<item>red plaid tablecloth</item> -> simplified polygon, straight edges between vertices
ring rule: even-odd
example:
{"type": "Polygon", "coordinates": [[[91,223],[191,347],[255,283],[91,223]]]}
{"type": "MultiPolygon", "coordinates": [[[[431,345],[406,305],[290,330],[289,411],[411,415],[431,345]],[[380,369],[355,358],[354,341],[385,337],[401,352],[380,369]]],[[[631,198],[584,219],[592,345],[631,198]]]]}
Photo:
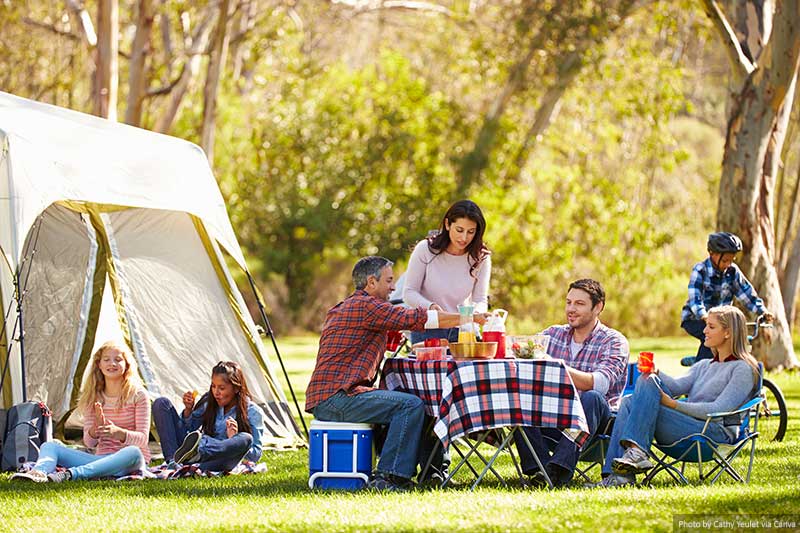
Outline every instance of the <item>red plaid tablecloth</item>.
{"type": "Polygon", "coordinates": [[[419,362],[409,359],[388,359],[384,364],[382,384],[388,389],[414,394],[422,399],[427,413],[437,418],[434,430],[446,449],[453,439],[478,431],[507,426],[527,426],[554,427],[562,430],[580,446],[586,441],[589,435],[585,415],[576,389],[561,360],[541,360],[429,361],[419,362]]]}

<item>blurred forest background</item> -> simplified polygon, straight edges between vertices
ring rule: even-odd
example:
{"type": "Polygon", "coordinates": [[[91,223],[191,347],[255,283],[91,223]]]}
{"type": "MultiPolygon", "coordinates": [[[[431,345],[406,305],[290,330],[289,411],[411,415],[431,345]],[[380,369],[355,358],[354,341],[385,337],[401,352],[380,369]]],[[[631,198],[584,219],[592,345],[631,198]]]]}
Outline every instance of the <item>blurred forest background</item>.
{"type": "MultiPolygon", "coordinates": [[[[562,320],[566,284],[579,277],[595,277],[605,285],[609,301],[602,320],[630,335],[677,335],[691,267],[706,256],[706,235],[717,228],[726,134],[741,83],[729,57],[737,53],[755,69],[757,51],[766,41],[764,27],[753,45],[752,19],[764,25],[763,11],[777,9],[773,1],[603,0],[439,0],[216,0],[0,0],[0,90],[188,139],[206,149],[277,333],[319,330],[326,309],[350,292],[350,269],[358,256],[378,253],[397,261],[401,272],[414,244],[438,224],[449,203],[466,196],[480,204],[488,220],[486,240],[493,252],[492,305],[510,310],[512,331],[533,330],[562,320]],[[725,31],[737,38],[724,42],[725,31]]],[[[784,292],[786,322],[793,324],[797,280],[788,279],[796,246],[800,111],[794,96],[796,67],[791,80],[782,146],[767,199],[771,226],[762,235],[784,292]]],[[[746,252],[755,245],[745,230],[746,252]]]]}

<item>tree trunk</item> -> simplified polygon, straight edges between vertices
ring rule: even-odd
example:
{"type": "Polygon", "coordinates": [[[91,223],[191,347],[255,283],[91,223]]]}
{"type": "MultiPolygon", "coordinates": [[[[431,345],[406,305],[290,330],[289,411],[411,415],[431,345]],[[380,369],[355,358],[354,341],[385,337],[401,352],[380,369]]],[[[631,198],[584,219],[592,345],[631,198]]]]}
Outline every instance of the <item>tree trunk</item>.
{"type": "MultiPolygon", "coordinates": [[[[477,136],[473,149],[462,161],[457,189],[461,197],[465,195],[470,185],[475,182],[488,164],[490,152],[494,145],[500,121],[512,97],[525,88],[525,75],[535,54],[549,41],[560,43],[564,51],[556,61],[556,79],[541,98],[533,121],[515,158],[515,163],[506,176],[513,181],[524,166],[536,137],[542,134],[549,125],[561,98],[582,69],[584,56],[589,49],[601,43],[620,27],[641,0],[621,0],[615,5],[604,6],[601,13],[590,19],[578,22],[592,27],[586,30],[587,37],[575,43],[566,43],[562,32],[577,24],[564,19],[558,10],[565,10],[566,6],[557,3],[548,15],[557,28],[545,26],[531,39],[526,52],[511,69],[505,85],[490,107],[484,118],[484,122],[477,136]]],[[[529,7],[522,20],[526,23],[526,18],[537,12],[529,7]]]]}
{"type": "Polygon", "coordinates": [[[788,111],[784,109],[786,103],[791,110],[791,87],[800,56],[800,6],[796,0],[777,3],[772,36],[761,53],[761,61],[744,80],[741,89],[735,97],[728,123],[722,170],[717,218],[718,228],[739,234],[744,243],[745,253],[742,265],[744,271],[777,319],[771,345],[760,342],[755,346],[755,353],[761,353],[767,368],[797,366],[776,268],[774,264],[773,195],[777,167],[784,137],[788,111]]]}
{"type": "MultiPolygon", "coordinates": [[[[488,163],[489,154],[494,144],[499,126],[500,119],[512,97],[523,88],[526,72],[536,52],[544,46],[550,36],[549,27],[546,23],[531,39],[523,55],[510,70],[505,85],[489,107],[472,149],[462,160],[459,172],[459,178],[457,189],[457,196],[465,196],[471,184],[475,182],[488,163]]],[[[530,25],[530,19],[538,12],[533,4],[529,4],[522,15],[520,26],[526,27],[530,25]]],[[[553,14],[560,7],[557,3],[550,12],[550,20],[554,19],[553,14]]]]}
{"type": "Polygon", "coordinates": [[[214,10],[209,8],[206,12],[204,17],[194,30],[190,47],[186,54],[186,58],[183,69],[178,80],[168,92],[169,98],[166,108],[157,121],[154,130],[161,133],[168,134],[177,116],[185,96],[188,92],[199,69],[202,56],[208,44],[212,22],[214,18],[214,10]]]}
{"type": "MultiPolygon", "coordinates": [[[[800,229],[795,234],[783,274],[781,281],[781,290],[783,297],[784,308],[789,324],[794,324],[796,316],[796,304],[795,306],[797,292],[800,285],[800,229]]],[[[798,165],[797,172],[797,184],[800,184],[800,165],[798,165]]],[[[795,195],[794,202],[797,203],[797,195],[795,195]]],[[[794,191],[797,192],[797,186],[794,191]]]]}
{"type": "Polygon", "coordinates": [[[117,0],[98,0],[98,30],[97,51],[94,90],[95,88],[93,114],[103,117],[117,121],[118,65],[119,13],[117,0]]]}
{"type": "Polygon", "coordinates": [[[142,106],[146,91],[146,59],[150,51],[150,39],[154,18],[151,0],[139,0],[136,30],[132,45],[129,72],[129,88],[125,118],[125,123],[138,127],[141,123],[142,106]]]}
{"type": "Polygon", "coordinates": [[[258,12],[258,4],[257,0],[247,0],[240,13],[238,24],[238,30],[232,41],[232,47],[231,56],[233,59],[232,74],[231,79],[236,83],[240,78],[245,60],[249,57],[249,50],[247,46],[246,35],[255,27],[255,18],[258,12]]]}
{"type": "Polygon", "coordinates": [[[212,49],[207,71],[206,81],[204,89],[204,108],[201,138],[201,146],[205,151],[209,161],[213,163],[214,140],[217,96],[221,75],[224,70],[229,38],[228,23],[230,18],[229,11],[230,0],[221,0],[218,21],[213,38],[212,49]]]}

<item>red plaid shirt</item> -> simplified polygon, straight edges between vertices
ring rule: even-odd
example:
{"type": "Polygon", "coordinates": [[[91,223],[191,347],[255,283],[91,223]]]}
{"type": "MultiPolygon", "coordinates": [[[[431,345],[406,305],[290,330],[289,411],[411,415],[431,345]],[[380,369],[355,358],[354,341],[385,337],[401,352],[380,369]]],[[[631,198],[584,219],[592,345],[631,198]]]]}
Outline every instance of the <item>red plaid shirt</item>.
{"type": "Polygon", "coordinates": [[[357,291],[328,311],[320,340],[316,364],[306,391],[305,411],[310,412],[319,404],[341,390],[352,395],[372,390],[379,364],[383,356],[387,339],[387,332],[395,330],[421,330],[427,320],[427,312],[424,308],[408,309],[371,296],[364,290],[357,291]]]}

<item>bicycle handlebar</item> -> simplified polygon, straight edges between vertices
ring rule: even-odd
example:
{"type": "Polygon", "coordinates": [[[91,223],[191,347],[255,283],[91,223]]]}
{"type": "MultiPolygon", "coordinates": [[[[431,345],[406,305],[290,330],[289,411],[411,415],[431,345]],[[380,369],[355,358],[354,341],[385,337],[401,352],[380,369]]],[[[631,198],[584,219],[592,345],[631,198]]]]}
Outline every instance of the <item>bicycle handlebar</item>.
{"type": "Polygon", "coordinates": [[[748,336],[748,340],[751,342],[757,338],[759,334],[759,330],[762,328],[771,328],[774,326],[766,320],[766,316],[763,314],[758,316],[755,322],[747,322],[746,326],[754,328],[752,336],[748,336]]]}

